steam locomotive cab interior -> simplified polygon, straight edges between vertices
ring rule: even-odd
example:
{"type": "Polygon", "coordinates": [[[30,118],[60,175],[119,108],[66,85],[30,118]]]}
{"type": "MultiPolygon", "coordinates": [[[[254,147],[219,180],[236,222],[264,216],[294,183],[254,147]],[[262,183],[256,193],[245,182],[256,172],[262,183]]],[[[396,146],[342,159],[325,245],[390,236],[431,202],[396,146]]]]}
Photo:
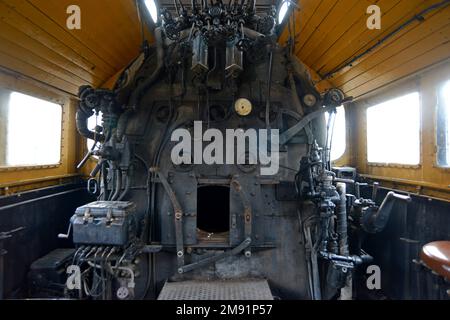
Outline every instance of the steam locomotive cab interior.
{"type": "Polygon", "coordinates": [[[369,11],[370,1],[342,0],[221,1],[149,0],[81,1],[1,0],[0,13],[0,299],[19,298],[101,300],[199,300],[203,299],[284,300],[449,299],[450,295],[450,130],[449,1],[394,1],[381,5],[383,27],[371,26],[378,11],[369,11]]]}

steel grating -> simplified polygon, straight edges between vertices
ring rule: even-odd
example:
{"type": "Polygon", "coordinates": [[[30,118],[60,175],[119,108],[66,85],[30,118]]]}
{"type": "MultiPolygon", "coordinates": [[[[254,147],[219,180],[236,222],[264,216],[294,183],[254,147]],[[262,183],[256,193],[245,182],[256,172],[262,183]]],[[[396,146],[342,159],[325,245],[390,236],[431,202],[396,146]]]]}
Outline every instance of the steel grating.
{"type": "Polygon", "coordinates": [[[166,282],[157,300],[273,300],[273,298],[267,280],[255,279],[244,279],[242,280],[214,281],[194,281],[172,282],[166,282]]]}

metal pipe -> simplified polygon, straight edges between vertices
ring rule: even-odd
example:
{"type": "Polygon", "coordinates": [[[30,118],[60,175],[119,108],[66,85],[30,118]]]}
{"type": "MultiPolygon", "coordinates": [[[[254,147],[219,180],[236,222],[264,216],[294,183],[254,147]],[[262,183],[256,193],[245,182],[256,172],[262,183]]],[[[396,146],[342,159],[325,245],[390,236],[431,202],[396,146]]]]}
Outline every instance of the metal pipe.
{"type": "Polygon", "coordinates": [[[303,107],[300,101],[298,93],[296,86],[296,83],[292,72],[289,72],[288,78],[291,89],[291,94],[294,105],[298,114],[302,117],[304,116],[304,112],[303,107]]]}
{"type": "Polygon", "coordinates": [[[114,194],[115,194],[116,180],[116,167],[113,162],[110,167],[112,175],[111,180],[111,189],[110,194],[108,198],[108,201],[111,201],[114,194]]]}
{"type": "Polygon", "coordinates": [[[154,71],[151,76],[150,76],[138,86],[131,96],[129,105],[134,109],[137,107],[142,97],[144,92],[150,88],[160,75],[163,69],[164,50],[163,45],[162,36],[162,32],[161,28],[155,28],[155,39],[157,54],[157,65],[154,71]]]}
{"type": "Polygon", "coordinates": [[[266,129],[270,130],[270,115],[271,101],[270,103],[271,97],[271,84],[272,80],[273,64],[273,52],[270,53],[269,61],[268,80],[267,88],[266,105],[265,113],[266,129]]]}
{"type": "MultiPolygon", "coordinates": [[[[337,191],[340,197],[339,205],[337,207],[337,232],[339,239],[339,251],[340,255],[345,256],[349,256],[348,242],[347,233],[347,217],[346,202],[347,204],[346,195],[346,183],[337,183],[337,191]]],[[[353,293],[352,292],[352,275],[349,269],[346,279],[346,284],[341,290],[340,296],[340,300],[352,300],[353,293]]]]}
{"type": "Polygon", "coordinates": [[[96,141],[103,141],[105,137],[101,134],[95,132],[88,129],[88,124],[87,126],[88,118],[90,117],[94,114],[94,110],[87,110],[83,108],[79,107],[76,113],[76,126],[79,133],[79,134],[88,139],[90,139],[96,141]]]}
{"type": "Polygon", "coordinates": [[[126,183],[125,184],[125,188],[124,190],[118,199],[118,201],[122,201],[122,200],[128,193],[130,189],[132,177],[133,175],[133,166],[130,166],[127,173],[126,172],[125,179],[126,183]]]}
{"type": "Polygon", "coordinates": [[[121,142],[125,133],[127,126],[128,120],[131,115],[133,111],[133,109],[129,109],[120,115],[117,125],[116,133],[116,137],[118,142],[121,142]]]}
{"type": "Polygon", "coordinates": [[[346,201],[347,203],[346,196],[346,187],[345,183],[337,183],[337,191],[339,195],[340,199],[337,208],[337,233],[339,237],[339,251],[341,255],[346,256],[349,254],[347,234],[347,218],[346,201]]]}
{"type": "Polygon", "coordinates": [[[122,186],[122,172],[120,168],[118,168],[116,172],[117,172],[116,183],[116,189],[111,199],[111,201],[116,201],[116,200],[119,196],[122,186]]]}
{"type": "Polygon", "coordinates": [[[250,29],[246,27],[243,27],[243,32],[245,36],[253,40],[255,40],[259,38],[263,38],[266,36],[254,30],[250,29]]]}
{"type": "Polygon", "coordinates": [[[98,173],[102,168],[102,167],[104,164],[105,160],[100,160],[97,164],[95,168],[91,171],[90,176],[91,177],[96,177],[98,173]]]}
{"type": "Polygon", "coordinates": [[[128,174],[125,174],[124,178],[125,182],[125,186],[124,190],[117,199],[117,201],[122,201],[122,200],[124,197],[128,192],[130,188],[130,180],[128,176],[128,174]]]}
{"type": "Polygon", "coordinates": [[[303,117],[301,121],[298,122],[298,123],[282,133],[280,136],[280,145],[284,145],[285,144],[297,134],[302,130],[312,121],[320,116],[324,113],[334,109],[335,107],[331,106],[329,107],[322,108],[307,115],[303,117]]]}

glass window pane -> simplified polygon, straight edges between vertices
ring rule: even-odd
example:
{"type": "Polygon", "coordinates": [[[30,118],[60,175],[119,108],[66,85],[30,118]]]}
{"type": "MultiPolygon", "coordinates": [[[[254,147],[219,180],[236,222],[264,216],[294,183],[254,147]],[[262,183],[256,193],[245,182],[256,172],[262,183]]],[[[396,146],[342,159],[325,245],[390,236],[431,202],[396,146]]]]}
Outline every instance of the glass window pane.
{"type": "Polygon", "coordinates": [[[0,157],[0,166],[20,166],[51,165],[60,163],[61,143],[61,133],[62,107],[60,105],[20,93],[6,90],[1,90],[0,108],[6,121],[3,130],[6,137],[5,142],[6,145],[1,146],[3,157],[0,157]]]}
{"type": "MultiPolygon", "coordinates": [[[[342,106],[336,109],[337,111],[335,119],[331,150],[331,161],[337,160],[343,156],[346,150],[346,127],[345,108],[342,106]]],[[[330,113],[326,113],[325,116],[326,122],[328,122],[329,114],[330,113]]]]}
{"type": "Polygon", "coordinates": [[[418,92],[414,92],[395,99],[390,100],[367,109],[367,150],[368,162],[372,163],[393,164],[418,165],[420,162],[420,96],[418,92]]]}
{"type": "MultiPolygon", "coordinates": [[[[97,115],[95,114],[88,118],[88,123],[87,125],[89,130],[94,131],[96,127],[101,125],[102,116],[102,112],[98,112],[100,113],[97,115]]],[[[91,150],[94,144],[94,140],[88,139],[87,140],[87,149],[90,150],[91,150]]],[[[98,150],[98,146],[97,144],[96,150],[98,150]]]]}
{"type": "Polygon", "coordinates": [[[439,90],[438,110],[437,119],[437,162],[439,166],[444,167],[450,167],[450,101],[450,81],[447,81],[439,90]]]}

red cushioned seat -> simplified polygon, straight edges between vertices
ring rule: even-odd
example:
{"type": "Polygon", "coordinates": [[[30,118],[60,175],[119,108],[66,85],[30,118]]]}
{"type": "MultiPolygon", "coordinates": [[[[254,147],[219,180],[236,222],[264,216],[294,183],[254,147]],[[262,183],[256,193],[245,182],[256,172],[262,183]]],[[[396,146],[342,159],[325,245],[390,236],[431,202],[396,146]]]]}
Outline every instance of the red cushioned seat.
{"type": "Polygon", "coordinates": [[[432,270],[438,274],[450,280],[450,241],[436,241],[428,244],[422,247],[422,250],[420,256],[422,261],[432,270]]]}

